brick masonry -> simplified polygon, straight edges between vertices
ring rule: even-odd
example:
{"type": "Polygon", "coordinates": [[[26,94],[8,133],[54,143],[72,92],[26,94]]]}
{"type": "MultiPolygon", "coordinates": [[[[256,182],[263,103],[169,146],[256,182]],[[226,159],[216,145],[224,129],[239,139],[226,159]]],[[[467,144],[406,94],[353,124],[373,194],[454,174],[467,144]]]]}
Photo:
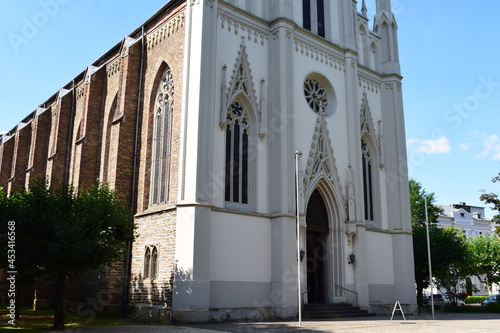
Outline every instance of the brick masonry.
{"type": "Polygon", "coordinates": [[[131,272],[132,276],[130,288],[130,300],[132,304],[141,305],[149,304],[158,307],[167,308],[171,306],[172,302],[172,283],[174,271],[175,237],[176,227],[176,213],[175,208],[168,210],[142,216],[136,219],[139,237],[134,244],[131,263],[131,272]],[[158,247],[158,273],[155,279],[144,278],[144,261],[145,247],[154,245],[158,247]]]}
{"type": "MultiPolygon", "coordinates": [[[[132,305],[168,308],[172,303],[172,283],[174,262],[177,191],[178,187],[182,86],[184,51],[184,1],[177,0],[170,2],[161,14],[157,14],[145,27],[144,44],[141,35],[140,30],[122,41],[121,45],[112,49],[80,75],[43,104],[45,108],[35,111],[23,120],[24,124],[0,136],[0,186],[10,191],[29,186],[31,180],[45,175],[51,184],[67,181],[78,187],[87,187],[100,182],[109,183],[119,197],[136,212],[137,237],[132,247],[129,266],[127,262],[127,248],[124,244],[123,259],[107,268],[75,280],[83,288],[71,292],[71,300],[78,304],[79,297],[92,297],[110,305],[121,305],[126,297],[132,305]],[[152,207],[149,198],[151,174],[152,137],[154,122],[154,104],[161,77],[167,67],[171,68],[174,84],[174,101],[173,105],[170,167],[168,195],[166,204],[152,207]],[[158,277],[153,280],[143,278],[145,246],[155,244],[158,249],[158,277]]],[[[38,289],[40,300],[50,294],[50,281],[45,281],[38,289]]]]}

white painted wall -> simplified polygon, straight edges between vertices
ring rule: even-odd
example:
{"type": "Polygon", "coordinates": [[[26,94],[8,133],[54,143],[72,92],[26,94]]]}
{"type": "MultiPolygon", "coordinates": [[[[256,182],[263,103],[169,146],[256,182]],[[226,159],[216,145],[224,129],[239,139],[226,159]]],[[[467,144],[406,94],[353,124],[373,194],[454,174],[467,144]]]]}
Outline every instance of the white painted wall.
{"type": "MultiPolygon", "coordinates": [[[[368,250],[366,254],[366,259],[369,274],[368,279],[369,284],[394,284],[394,265],[392,236],[388,233],[376,232],[367,232],[366,242],[366,246],[368,250]]],[[[358,259],[363,261],[363,258],[358,259]]]]}
{"type": "Polygon", "coordinates": [[[211,264],[210,269],[210,279],[213,281],[234,281],[267,282],[271,282],[271,227],[269,219],[246,215],[220,212],[212,212],[211,228],[210,239],[210,260],[211,264]]]}

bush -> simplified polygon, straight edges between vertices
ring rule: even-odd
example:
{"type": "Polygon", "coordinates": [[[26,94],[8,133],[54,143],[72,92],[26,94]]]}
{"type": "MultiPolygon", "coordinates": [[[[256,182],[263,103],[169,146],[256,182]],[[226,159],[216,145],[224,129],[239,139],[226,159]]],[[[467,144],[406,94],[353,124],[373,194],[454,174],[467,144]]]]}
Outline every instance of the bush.
{"type": "Polygon", "coordinates": [[[465,304],[479,304],[485,300],[489,296],[469,296],[464,300],[465,304]]]}
{"type": "Polygon", "coordinates": [[[500,313],[500,303],[489,303],[491,304],[487,304],[486,308],[487,312],[496,313],[500,313]]]}
{"type": "Polygon", "coordinates": [[[448,306],[443,309],[440,309],[440,311],[443,311],[447,313],[485,313],[489,312],[486,307],[479,306],[475,305],[468,305],[464,306],[456,306],[452,307],[448,306]]]}
{"type": "Polygon", "coordinates": [[[468,297],[469,297],[469,294],[463,292],[461,293],[457,293],[456,296],[463,301],[468,297]]]}

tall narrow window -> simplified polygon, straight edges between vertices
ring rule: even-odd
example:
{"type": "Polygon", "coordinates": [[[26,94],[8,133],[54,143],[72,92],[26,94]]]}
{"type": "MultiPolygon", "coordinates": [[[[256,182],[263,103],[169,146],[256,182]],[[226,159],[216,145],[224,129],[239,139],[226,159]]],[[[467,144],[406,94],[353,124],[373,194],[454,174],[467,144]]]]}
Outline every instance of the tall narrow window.
{"type": "Polygon", "coordinates": [[[324,0],[317,0],[317,24],[318,30],[317,34],[322,37],[325,37],[325,24],[324,5],[324,0]]]}
{"type": "Polygon", "coordinates": [[[225,163],[226,167],[225,176],[225,200],[231,202],[244,204],[248,204],[248,156],[249,134],[249,123],[247,115],[243,106],[237,101],[231,104],[227,114],[226,141],[226,150],[225,163]]]}
{"type": "Polygon", "coordinates": [[[374,214],[373,191],[373,180],[372,163],[372,159],[370,151],[368,146],[364,140],[361,140],[362,162],[363,184],[364,202],[365,220],[370,221],[374,221],[374,214]]]}
{"type": "Polygon", "coordinates": [[[150,247],[147,247],[145,251],[144,262],[144,270],[143,275],[145,279],[150,277],[151,259],[151,251],[150,247]]]}
{"type": "Polygon", "coordinates": [[[173,78],[170,68],[167,68],[161,78],[156,97],[154,113],[154,119],[152,165],[151,203],[154,205],[162,204],[168,201],[170,177],[171,131],[172,126],[171,122],[174,91],[173,78]]]}
{"type": "Polygon", "coordinates": [[[325,11],[324,0],[302,0],[303,20],[303,28],[308,30],[322,37],[325,37],[325,11]]]}
{"type": "Polygon", "coordinates": [[[302,5],[303,3],[303,28],[308,30],[311,31],[311,1],[309,0],[303,0],[302,5]]]}
{"type": "Polygon", "coordinates": [[[151,254],[151,269],[150,278],[153,279],[157,277],[157,273],[158,257],[158,253],[157,248],[155,245],[152,249],[151,254]]]}

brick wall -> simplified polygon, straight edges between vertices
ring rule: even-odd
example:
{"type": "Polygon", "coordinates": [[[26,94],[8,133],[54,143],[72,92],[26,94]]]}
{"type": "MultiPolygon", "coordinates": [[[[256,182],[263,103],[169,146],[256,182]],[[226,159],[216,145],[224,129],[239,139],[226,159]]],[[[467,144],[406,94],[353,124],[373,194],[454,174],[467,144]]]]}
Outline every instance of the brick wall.
{"type": "Polygon", "coordinates": [[[28,186],[31,180],[42,175],[46,176],[53,185],[65,180],[78,187],[87,187],[100,181],[108,182],[120,198],[137,213],[138,237],[132,248],[132,276],[127,276],[126,249],[124,244],[123,259],[96,274],[97,278],[73,280],[82,285],[82,290],[75,289],[75,303],[79,295],[96,293],[108,304],[120,304],[123,300],[123,292],[128,280],[131,303],[171,306],[171,284],[175,243],[176,202],[178,183],[183,64],[184,56],[184,12],[185,2],[171,1],[173,5],[162,14],[158,14],[146,30],[146,42],[125,40],[120,48],[114,48],[85,72],[44,103],[46,110],[33,116],[26,126],[12,132],[13,137],[0,145],[0,185],[12,190],[15,185],[28,186]],[[154,103],[160,79],[167,65],[171,69],[174,81],[174,100],[172,118],[172,127],[169,193],[168,202],[162,206],[150,207],[149,201],[154,103]],[[159,277],[153,281],[144,280],[141,276],[143,269],[144,245],[155,242],[159,250],[159,277]],[[143,87],[139,92],[142,47],[146,50],[144,58],[143,87]],[[137,152],[135,148],[135,138],[137,125],[139,130],[137,152]],[[137,108],[139,98],[141,103],[138,117],[137,108]],[[135,179],[136,193],[132,192],[135,179]],[[134,161],[137,168],[134,175],[134,161]]]}
{"type": "Polygon", "coordinates": [[[14,138],[12,138],[14,141],[14,147],[13,154],[11,171],[10,176],[7,187],[8,192],[20,190],[24,189],[25,182],[27,165],[29,152],[29,148],[31,141],[31,123],[17,130],[14,138]]]}
{"type": "MultiPolygon", "coordinates": [[[[135,136],[136,130],[137,108],[140,70],[141,56],[141,42],[137,42],[129,47],[123,47],[120,57],[116,60],[119,64],[119,73],[111,75],[112,72],[108,70],[108,91],[113,91],[112,94],[108,94],[106,103],[109,108],[107,119],[108,120],[106,137],[109,141],[102,149],[102,155],[108,155],[103,162],[108,164],[106,172],[108,181],[113,183],[120,199],[124,200],[127,204],[131,202],[134,176],[135,136]]],[[[103,136],[103,144],[106,138],[103,136]]]]}
{"type": "Polygon", "coordinates": [[[31,141],[29,149],[29,156],[27,172],[25,183],[26,188],[29,184],[30,180],[42,177],[46,174],[48,146],[49,142],[49,136],[46,134],[50,132],[51,118],[51,112],[43,112],[35,117],[32,122],[32,128],[31,141]]]}
{"type": "Polygon", "coordinates": [[[70,168],[70,180],[76,186],[88,187],[96,183],[99,175],[99,151],[101,146],[102,116],[103,99],[105,95],[104,87],[105,83],[106,73],[105,69],[100,69],[93,73],[87,73],[84,81],[79,83],[76,89],[77,100],[76,105],[75,122],[72,124],[73,128],[73,150],[70,168]]]}
{"type": "Polygon", "coordinates": [[[146,69],[144,79],[144,94],[142,106],[140,164],[138,178],[137,212],[142,212],[149,208],[150,202],[149,198],[150,194],[151,170],[152,136],[154,121],[154,107],[157,89],[162,75],[168,65],[172,72],[174,84],[174,98],[172,123],[171,158],[170,162],[171,168],[168,204],[176,203],[178,183],[178,166],[180,143],[180,134],[183,66],[184,50],[184,11],[180,11],[165,19],[165,23],[148,32],[148,39],[146,59],[146,69]],[[168,33],[162,30],[170,31],[168,33]]]}
{"type": "Polygon", "coordinates": [[[14,149],[14,145],[15,141],[13,137],[9,139],[0,146],[0,185],[5,189],[7,189],[8,181],[10,177],[11,172],[10,171],[12,166],[12,162],[14,149]]]}
{"type": "Polygon", "coordinates": [[[63,95],[60,91],[60,95],[57,100],[51,106],[49,110],[45,111],[50,113],[51,117],[51,122],[49,136],[49,144],[47,158],[46,176],[51,184],[56,184],[66,179],[68,153],[68,141],[71,129],[71,125],[73,120],[72,115],[73,93],[68,93],[63,95]]]}
{"type": "Polygon", "coordinates": [[[148,32],[141,121],[140,152],[140,159],[138,179],[137,208],[138,215],[136,219],[138,238],[134,241],[131,264],[130,302],[143,316],[161,318],[167,316],[165,312],[159,313],[154,313],[155,309],[159,311],[168,311],[172,304],[172,286],[174,270],[175,241],[176,229],[176,215],[175,204],[177,200],[179,163],[182,85],[184,50],[184,12],[182,7],[163,18],[163,23],[148,32]],[[174,95],[172,122],[171,150],[169,183],[167,204],[156,206],[150,206],[151,158],[153,146],[154,108],[156,96],[161,77],[168,65],[173,75],[174,95]],[[158,277],[152,280],[144,278],[144,259],[146,247],[153,245],[158,248],[158,277]]]}
{"type": "Polygon", "coordinates": [[[169,210],[142,216],[136,218],[137,230],[139,237],[134,243],[132,254],[131,269],[130,300],[131,304],[170,307],[172,303],[172,286],[174,270],[175,241],[176,219],[176,209],[169,210]],[[158,246],[158,276],[153,280],[144,278],[144,262],[145,248],[152,245],[158,246]]]}

